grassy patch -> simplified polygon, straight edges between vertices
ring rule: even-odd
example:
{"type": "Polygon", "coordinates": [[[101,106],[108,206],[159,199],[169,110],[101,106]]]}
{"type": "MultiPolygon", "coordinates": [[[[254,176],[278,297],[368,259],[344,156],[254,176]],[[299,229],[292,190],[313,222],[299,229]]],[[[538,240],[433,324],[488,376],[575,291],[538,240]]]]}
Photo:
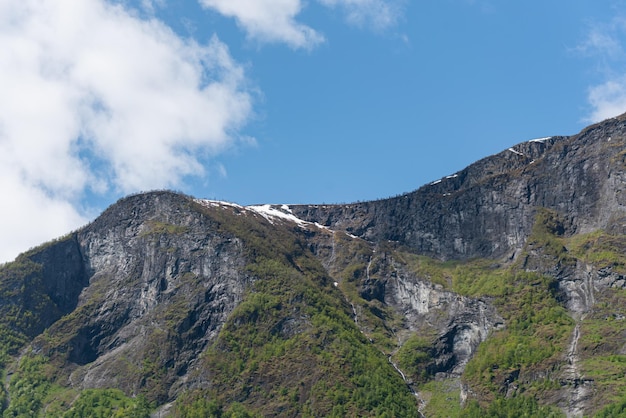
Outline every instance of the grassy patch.
{"type": "Polygon", "coordinates": [[[186,226],[176,225],[155,220],[150,220],[146,222],[146,224],[148,229],[139,236],[154,235],[159,235],[163,234],[172,235],[180,235],[189,232],[190,228],[186,226]]]}
{"type": "Polygon", "coordinates": [[[577,235],[568,240],[568,248],[577,258],[586,263],[594,265],[597,269],[610,268],[615,272],[621,274],[626,274],[626,236],[622,235],[612,235],[602,230],[598,230],[590,233],[577,235]]]}
{"type": "Polygon", "coordinates": [[[409,378],[414,382],[419,383],[423,383],[429,380],[430,376],[429,371],[429,366],[432,366],[433,360],[433,345],[436,335],[425,335],[413,334],[400,348],[394,356],[394,361],[396,361],[399,367],[405,374],[409,378]]]}
{"type": "Polygon", "coordinates": [[[130,398],[123,394],[120,390],[114,389],[89,389],[80,393],[80,395],[68,411],[63,414],[63,418],[101,417],[138,418],[150,418],[151,406],[147,403],[143,397],[130,398]]]}
{"type": "Polygon", "coordinates": [[[581,374],[586,378],[593,381],[595,395],[594,400],[595,405],[604,405],[618,401],[626,397],[626,388],[623,383],[626,376],[626,357],[623,353],[624,342],[626,338],[626,291],[619,289],[611,289],[595,294],[596,302],[591,311],[587,313],[581,324],[580,331],[579,349],[581,374]]]}
{"type": "Polygon", "coordinates": [[[424,411],[425,416],[435,418],[440,418],[459,417],[462,409],[460,402],[460,390],[459,383],[455,381],[431,381],[419,387],[420,395],[428,401],[424,411]]]}
{"type": "Polygon", "coordinates": [[[506,310],[501,310],[507,326],[504,330],[498,331],[480,345],[475,355],[468,364],[464,376],[466,380],[488,392],[495,393],[501,389],[505,381],[512,377],[536,369],[548,370],[559,361],[567,345],[574,325],[566,310],[558,304],[550,290],[550,279],[532,273],[519,273],[514,281],[518,283],[514,291],[498,300],[497,304],[502,307],[506,306],[506,310]]]}
{"type": "Polygon", "coordinates": [[[534,397],[526,396],[518,396],[510,398],[498,397],[487,406],[483,407],[474,401],[469,403],[467,407],[463,409],[460,417],[465,418],[501,418],[505,417],[526,418],[561,418],[566,416],[557,407],[541,406],[534,397]]]}

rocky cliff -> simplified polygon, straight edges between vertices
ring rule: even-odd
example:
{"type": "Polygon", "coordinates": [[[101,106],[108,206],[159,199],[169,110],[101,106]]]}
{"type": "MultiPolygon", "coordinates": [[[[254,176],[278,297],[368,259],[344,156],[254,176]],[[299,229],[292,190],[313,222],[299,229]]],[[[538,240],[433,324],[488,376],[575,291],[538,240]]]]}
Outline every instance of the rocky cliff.
{"type": "Polygon", "coordinates": [[[577,135],[536,139],[512,147],[413,192],[383,200],[343,205],[269,205],[245,207],[230,203],[204,200],[165,191],[128,196],[113,205],[92,223],[67,236],[30,251],[0,267],[0,364],[6,375],[1,401],[6,416],[150,416],[494,416],[512,410],[536,416],[611,416],[626,404],[626,386],[620,381],[626,370],[626,197],[626,116],[588,127],[577,135]]]}
{"type": "Polygon", "coordinates": [[[389,199],[345,205],[307,205],[291,207],[295,214],[303,219],[348,232],[368,240],[392,240],[408,246],[418,253],[441,259],[468,259],[476,257],[496,258],[511,255],[522,247],[532,228],[536,207],[555,209],[567,219],[564,225],[568,234],[589,231],[600,228],[622,228],[625,207],[624,192],[624,115],[587,128],[577,135],[537,139],[516,145],[498,154],[485,158],[458,172],[422,187],[416,191],[389,199]]]}

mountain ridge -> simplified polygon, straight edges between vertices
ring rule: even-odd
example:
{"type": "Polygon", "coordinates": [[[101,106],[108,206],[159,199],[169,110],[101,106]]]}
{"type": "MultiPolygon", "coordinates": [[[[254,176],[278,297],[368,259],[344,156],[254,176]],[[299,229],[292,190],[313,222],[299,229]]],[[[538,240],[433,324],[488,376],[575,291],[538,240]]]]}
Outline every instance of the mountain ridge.
{"type": "Polygon", "coordinates": [[[626,389],[616,376],[626,372],[626,327],[626,234],[626,115],[587,127],[576,135],[542,138],[521,143],[407,194],[385,199],[341,205],[241,205],[200,199],[168,191],[156,191],[123,197],[85,227],[25,253],[0,268],[0,367],[6,375],[0,404],[6,416],[73,416],[96,413],[126,416],[482,416],[523,409],[534,416],[605,414],[626,402],[626,389]]]}
{"type": "MultiPolygon", "coordinates": [[[[583,192],[593,196],[582,202],[571,202],[576,188],[589,182],[605,183],[598,178],[607,171],[599,161],[594,161],[596,173],[586,173],[585,155],[575,155],[577,160],[567,166],[558,163],[567,154],[577,154],[583,141],[586,145],[603,143],[597,140],[612,128],[617,135],[623,135],[623,115],[600,124],[593,125],[570,137],[551,137],[545,141],[523,142],[499,153],[483,159],[452,175],[423,186],[415,191],[398,196],[374,201],[343,205],[298,205],[293,208],[304,220],[315,221],[327,226],[338,225],[358,236],[399,241],[415,248],[418,252],[446,259],[463,259],[475,257],[503,256],[512,247],[520,245],[532,226],[533,207],[559,208],[560,204],[569,213],[582,203],[585,210],[595,207],[594,203],[599,202],[610,210],[624,205],[622,199],[604,203],[598,196],[598,190],[588,186],[583,192]],[[551,190],[555,185],[546,181],[546,173],[556,169],[564,171],[570,179],[569,190],[551,190]],[[397,220],[394,224],[384,223],[378,232],[376,216],[394,220],[393,212],[419,214],[397,220]],[[508,237],[500,240],[490,236],[486,244],[475,237],[488,234],[489,230],[504,230],[508,237]],[[431,237],[444,235],[431,226],[440,222],[453,232],[441,242],[431,237]],[[337,211],[352,211],[360,214],[354,226],[350,225],[350,215],[337,215],[337,211]],[[506,185],[514,175],[525,178],[524,184],[517,183],[518,190],[506,185]],[[464,191],[482,189],[486,190],[463,201],[464,191]],[[422,222],[420,212],[440,217],[435,221],[422,222]],[[446,219],[441,212],[468,219],[446,219]],[[474,214],[463,210],[467,207],[473,208],[474,214]],[[501,196],[489,196],[488,193],[499,193],[501,196]],[[547,161],[542,158],[551,150],[547,161]],[[505,212],[513,214],[507,219],[505,212]],[[401,232],[396,224],[402,224],[401,232]],[[407,230],[414,235],[408,237],[407,230]],[[429,206],[423,209],[417,206],[429,206]]],[[[580,227],[583,231],[608,226],[610,215],[600,214],[604,218],[593,220],[591,225],[571,219],[568,227],[573,233],[580,227]]],[[[609,161],[617,157],[616,153],[593,152],[597,160],[604,156],[609,161]]]]}

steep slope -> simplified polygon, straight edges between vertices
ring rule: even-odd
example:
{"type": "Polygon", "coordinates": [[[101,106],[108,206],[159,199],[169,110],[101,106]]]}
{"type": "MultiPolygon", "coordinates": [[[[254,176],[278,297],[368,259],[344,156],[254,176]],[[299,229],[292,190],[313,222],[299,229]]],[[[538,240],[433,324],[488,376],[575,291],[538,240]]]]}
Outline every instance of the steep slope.
{"type": "Polygon", "coordinates": [[[246,416],[498,416],[513,411],[531,416],[613,416],[626,405],[626,321],[626,201],[623,194],[626,165],[626,116],[589,127],[574,136],[544,138],[522,143],[413,192],[389,199],[345,205],[269,205],[245,207],[230,203],[202,200],[164,190],[123,198],[86,227],[19,256],[15,262],[0,266],[0,367],[4,372],[4,390],[0,399],[6,416],[246,416]]]}
{"type": "MultiPolygon", "coordinates": [[[[59,241],[23,255],[0,271],[3,286],[15,290],[11,298],[2,301],[5,311],[22,313],[23,322],[7,315],[2,322],[17,338],[4,352],[15,355],[22,343],[34,338],[18,363],[9,366],[10,378],[8,416],[20,415],[29,410],[65,411],[85,396],[94,396],[87,389],[120,389],[125,396],[140,396],[148,404],[182,416],[207,413],[208,409],[229,411],[236,400],[245,408],[267,415],[335,415],[391,412],[404,416],[416,415],[417,403],[387,359],[375,346],[369,343],[352,320],[351,309],[318,260],[309,252],[304,238],[314,232],[291,220],[229,204],[201,201],[170,192],[158,192],[124,198],[87,227],[59,241]],[[30,384],[42,389],[39,399],[31,399],[16,388],[30,384]],[[36,383],[20,381],[34,369],[46,378],[36,383]],[[29,266],[33,272],[20,277],[21,265],[29,266]],[[58,292],[68,295],[68,302],[53,299],[58,292]]],[[[97,395],[111,398],[120,394],[104,392],[97,395]]],[[[332,234],[312,226],[319,234],[332,234]]]]}

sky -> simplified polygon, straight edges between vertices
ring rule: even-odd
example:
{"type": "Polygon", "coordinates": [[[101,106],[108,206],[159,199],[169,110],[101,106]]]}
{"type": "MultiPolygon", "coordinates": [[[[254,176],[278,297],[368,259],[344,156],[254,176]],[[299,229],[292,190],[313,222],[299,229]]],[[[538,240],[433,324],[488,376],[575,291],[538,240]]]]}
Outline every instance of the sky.
{"type": "Polygon", "coordinates": [[[10,261],[21,252],[83,226],[124,195],[157,189],[173,189],[201,198],[224,200],[244,205],[268,203],[342,203],[378,199],[401,194],[458,171],[477,160],[532,138],[575,134],[588,124],[626,112],[626,0],[127,0],[0,0],[0,195],[0,262],[10,261]]]}

